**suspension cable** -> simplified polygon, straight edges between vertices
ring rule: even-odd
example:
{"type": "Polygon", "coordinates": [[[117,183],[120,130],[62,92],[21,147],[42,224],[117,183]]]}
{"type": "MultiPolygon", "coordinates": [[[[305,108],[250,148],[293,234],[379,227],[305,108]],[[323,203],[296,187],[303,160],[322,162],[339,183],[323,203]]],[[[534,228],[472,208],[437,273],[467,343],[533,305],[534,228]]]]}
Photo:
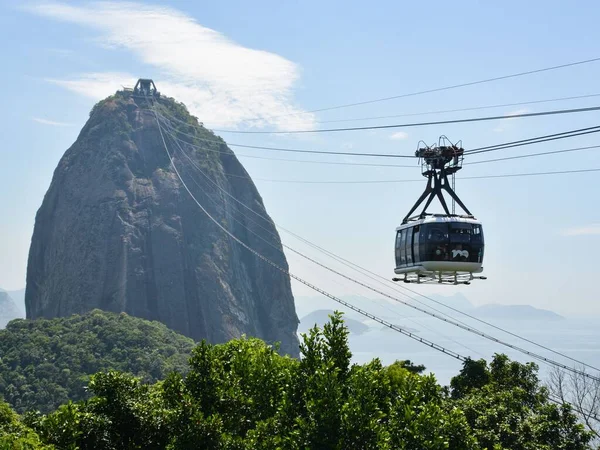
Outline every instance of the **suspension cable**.
{"type": "MultiPolygon", "coordinates": [[[[337,275],[393,300],[443,321],[496,342],[523,353],[534,358],[552,365],[583,375],[584,373],[571,368],[567,366],[537,354],[505,342],[471,327],[455,321],[444,318],[403,301],[392,296],[375,288],[345,275],[321,263],[286,245],[282,245],[286,248],[327,270],[331,271],[337,275]]],[[[248,209],[266,220],[266,218],[236,199],[211,180],[197,165],[196,167],[205,177],[226,194],[248,209]]],[[[572,358],[554,351],[546,347],[542,347],[566,357],[571,360],[572,358]]],[[[595,379],[592,375],[585,374],[585,376],[595,379]]],[[[185,143],[193,147],[192,143],[185,143]]],[[[574,361],[584,364],[576,360],[574,361]]],[[[445,314],[438,311],[441,314],[445,314]]]]}
{"type": "Polygon", "coordinates": [[[182,178],[175,164],[164,138],[161,125],[157,115],[156,120],[163,144],[172,166],[177,176],[184,187],[193,200],[209,219],[232,239],[247,250],[266,263],[285,274],[315,291],[358,313],[375,321],[393,330],[401,333],[411,338],[436,350],[461,361],[467,361],[468,358],[428,340],[418,336],[396,325],[386,321],[343,300],[335,296],[299,277],[295,275],[288,270],[280,266],[258,252],[246,244],[234,235],[215,219],[195,197],[182,178]]]}
{"type": "Polygon", "coordinates": [[[332,110],[369,104],[414,96],[466,87],[513,78],[539,73],[580,65],[600,61],[600,57],[584,60],[538,69],[485,79],[464,83],[452,85],[408,93],[376,99],[328,107],[293,113],[249,119],[244,120],[247,122],[272,119],[332,110]]]}
{"type": "Polygon", "coordinates": [[[297,134],[358,131],[388,129],[420,127],[424,126],[453,124],[500,120],[558,115],[580,113],[596,111],[600,110],[600,106],[555,110],[527,113],[470,118],[423,122],[396,124],[352,127],[321,129],[289,130],[277,131],[249,130],[235,130],[213,129],[213,131],[237,134],[297,134]]]}
{"type": "MultiPolygon", "coordinates": [[[[247,221],[255,225],[270,235],[281,246],[277,246],[260,235],[236,218],[231,218],[244,229],[283,255],[286,256],[281,247],[286,248],[296,254],[322,267],[326,267],[323,264],[311,259],[298,251],[281,242],[278,235],[256,221],[249,217],[235,205],[229,202],[224,197],[224,202],[231,207],[243,217],[247,221]]],[[[244,206],[246,206],[230,194],[210,178],[190,157],[183,149],[180,144],[174,141],[181,152],[193,167],[204,176],[204,178],[229,197],[244,206]]],[[[418,326],[426,329],[464,348],[473,353],[483,356],[477,351],[472,349],[450,337],[446,336],[439,332],[408,317],[406,319],[414,323],[418,326]]],[[[217,205],[217,201],[214,199],[203,189],[195,178],[192,175],[190,178],[199,189],[206,194],[213,204],[217,205]]],[[[397,312],[384,307],[394,314],[397,315],[397,312]]],[[[271,220],[264,218],[267,222],[271,223],[271,220]]],[[[166,131],[166,135],[172,138],[166,131]]],[[[437,309],[432,308],[435,312],[437,309]]]]}

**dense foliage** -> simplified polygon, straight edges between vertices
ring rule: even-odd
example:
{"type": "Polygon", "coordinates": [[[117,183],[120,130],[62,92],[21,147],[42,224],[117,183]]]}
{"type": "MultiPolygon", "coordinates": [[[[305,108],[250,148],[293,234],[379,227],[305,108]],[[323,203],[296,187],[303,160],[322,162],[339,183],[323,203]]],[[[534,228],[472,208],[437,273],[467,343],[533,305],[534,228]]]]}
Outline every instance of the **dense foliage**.
{"type": "Polygon", "coordinates": [[[163,379],[172,371],[184,372],[194,344],[192,340],[177,334],[158,322],[152,322],[122,314],[116,314],[95,310],[87,314],[65,318],[29,320],[15,320],[9,323],[5,330],[0,330],[0,395],[19,413],[34,409],[49,413],[70,400],[80,400],[90,396],[85,389],[91,376],[97,372],[111,369],[134,374],[146,382],[153,382],[163,379]]]}
{"type": "Polygon", "coordinates": [[[32,430],[21,422],[16,414],[10,408],[8,404],[0,402],[0,449],[4,450],[6,449],[15,450],[44,449],[49,450],[54,447],[43,445],[38,435],[32,430]]]}
{"type": "Polygon", "coordinates": [[[171,373],[161,382],[149,384],[134,376],[114,371],[101,372],[92,377],[88,387],[94,396],[89,400],[65,404],[49,415],[29,413],[19,421],[5,407],[11,426],[7,432],[0,426],[0,434],[10,448],[43,448],[40,442],[58,449],[237,449],[415,449],[500,450],[559,449],[588,450],[590,437],[568,408],[550,403],[545,388],[540,386],[535,365],[509,361],[505,355],[497,355],[489,366],[483,361],[467,361],[449,389],[439,387],[433,375],[421,375],[423,368],[403,360],[385,368],[377,359],[365,365],[351,364],[346,328],[337,312],[322,329],[315,327],[303,339],[301,360],[280,356],[274,349],[258,339],[239,339],[215,346],[202,342],[193,350],[188,374],[171,373]],[[9,446],[25,439],[32,441],[29,447],[9,446]]]}

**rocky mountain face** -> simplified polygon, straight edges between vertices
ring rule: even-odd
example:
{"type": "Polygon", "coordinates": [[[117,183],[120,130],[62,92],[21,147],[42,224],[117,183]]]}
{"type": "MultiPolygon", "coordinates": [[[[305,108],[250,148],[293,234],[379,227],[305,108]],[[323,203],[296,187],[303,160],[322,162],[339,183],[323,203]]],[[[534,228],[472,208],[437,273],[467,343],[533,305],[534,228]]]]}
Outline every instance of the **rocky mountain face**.
{"type": "Polygon", "coordinates": [[[6,292],[0,291],[0,329],[4,328],[8,322],[14,319],[23,317],[21,312],[15,304],[11,298],[6,292]]]}
{"type": "Polygon", "coordinates": [[[164,138],[179,174],[198,202],[220,223],[245,243],[283,268],[288,267],[278,234],[251,179],[224,141],[201,126],[179,102],[163,97],[155,102],[156,117],[146,100],[134,99],[128,92],[118,92],[95,106],[77,140],[66,152],[56,168],[51,185],[37,214],[28,263],[26,295],[27,318],[51,318],[83,313],[96,308],[160,321],[172,329],[197,340],[205,338],[216,344],[244,334],[281,342],[281,352],[298,356],[297,317],[288,276],[262,261],[229,237],[211,221],[187,191],[174,170],[163,143],[164,138]],[[163,137],[159,134],[158,119],[162,121],[163,137]],[[260,214],[251,213],[242,204],[260,214]]]}

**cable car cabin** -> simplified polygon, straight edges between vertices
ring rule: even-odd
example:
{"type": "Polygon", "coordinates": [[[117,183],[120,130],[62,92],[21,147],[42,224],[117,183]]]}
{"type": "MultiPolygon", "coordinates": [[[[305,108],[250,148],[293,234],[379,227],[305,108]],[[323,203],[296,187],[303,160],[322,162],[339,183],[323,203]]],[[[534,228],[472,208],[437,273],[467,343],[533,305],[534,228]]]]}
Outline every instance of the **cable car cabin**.
{"type": "Polygon", "coordinates": [[[467,284],[475,278],[472,274],[482,272],[482,267],[484,252],[484,239],[482,225],[476,219],[456,216],[433,215],[411,221],[396,228],[395,255],[396,263],[395,274],[404,274],[404,278],[394,278],[395,281],[415,282],[417,283],[432,282],[456,284],[467,284]]]}

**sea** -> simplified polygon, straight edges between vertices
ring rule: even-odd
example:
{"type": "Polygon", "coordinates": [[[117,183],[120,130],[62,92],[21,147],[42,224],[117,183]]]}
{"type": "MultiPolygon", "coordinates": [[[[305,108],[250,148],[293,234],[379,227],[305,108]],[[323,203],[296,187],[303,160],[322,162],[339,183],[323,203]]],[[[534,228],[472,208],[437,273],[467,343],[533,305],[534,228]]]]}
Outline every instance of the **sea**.
{"type": "MultiPolygon", "coordinates": [[[[463,330],[434,318],[425,317],[396,319],[393,323],[412,332],[414,337],[430,341],[462,356],[490,361],[495,354],[505,354],[514,360],[522,362],[535,362],[539,367],[539,376],[542,381],[546,381],[553,366],[536,357],[543,357],[569,367],[582,368],[581,362],[596,368],[600,368],[600,320],[592,318],[586,319],[576,319],[568,318],[553,321],[539,320],[494,320],[486,318],[488,322],[500,328],[510,331],[532,342],[526,341],[470,319],[462,319],[466,324],[499,340],[497,342],[463,330]],[[546,347],[565,356],[555,353],[539,346],[546,347]],[[519,347],[521,351],[509,346],[519,347]]],[[[424,343],[386,327],[374,321],[366,321],[369,328],[367,332],[359,334],[350,333],[349,343],[353,356],[353,362],[363,364],[377,357],[386,365],[398,360],[410,360],[414,363],[425,365],[426,373],[433,372],[441,385],[448,385],[452,377],[458,373],[463,365],[462,361],[441,352],[424,343]]],[[[586,371],[596,374],[600,371],[585,367],[586,371]]]]}

